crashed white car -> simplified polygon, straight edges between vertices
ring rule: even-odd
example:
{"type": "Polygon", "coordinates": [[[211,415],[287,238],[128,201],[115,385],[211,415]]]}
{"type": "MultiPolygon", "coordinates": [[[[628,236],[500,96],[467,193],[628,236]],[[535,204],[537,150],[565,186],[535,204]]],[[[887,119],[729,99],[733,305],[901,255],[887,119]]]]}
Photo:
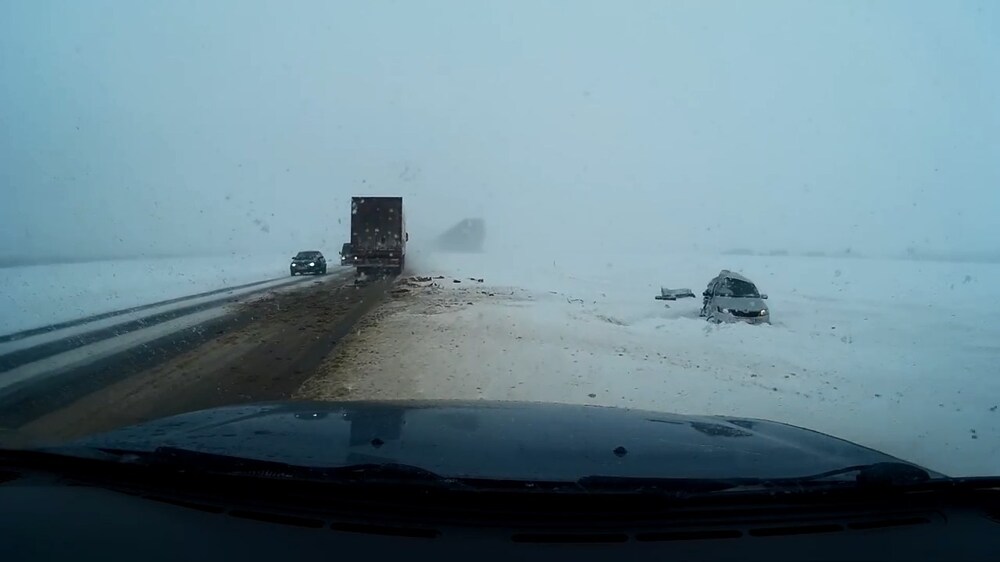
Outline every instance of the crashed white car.
{"type": "Polygon", "coordinates": [[[726,270],[722,270],[719,275],[711,280],[703,295],[703,305],[700,315],[713,322],[745,322],[753,324],[770,323],[770,313],[765,301],[768,295],[760,293],[754,283],[742,275],[726,270]]]}

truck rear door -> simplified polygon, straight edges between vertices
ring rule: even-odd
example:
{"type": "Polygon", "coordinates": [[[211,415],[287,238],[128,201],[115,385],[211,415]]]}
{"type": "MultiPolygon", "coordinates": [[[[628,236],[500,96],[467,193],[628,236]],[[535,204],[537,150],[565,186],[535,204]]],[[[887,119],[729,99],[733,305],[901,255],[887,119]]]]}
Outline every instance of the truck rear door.
{"type": "Polygon", "coordinates": [[[402,197],[355,197],[352,201],[352,247],[355,255],[378,255],[394,253],[400,255],[404,246],[403,232],[402,197]]]}

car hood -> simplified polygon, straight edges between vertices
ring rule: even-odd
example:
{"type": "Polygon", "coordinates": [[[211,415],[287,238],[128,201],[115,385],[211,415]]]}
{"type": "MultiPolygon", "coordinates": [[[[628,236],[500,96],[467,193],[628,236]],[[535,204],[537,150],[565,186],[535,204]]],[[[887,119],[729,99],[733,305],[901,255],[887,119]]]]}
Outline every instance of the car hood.
{"type": "Polygon", "coordinates": [[[712,301],[717,307],[732,309],[749,312],[758,312],[762,310],[767,310],[767,306],[763,299],[757,298],[741,298],[720,296],[716,296],[712,301]]]}
{"type": "Polygon", "coordinates": [[[591,475],[674,478],[795,477],[856,465],[899,460],[885,454],[814,431],[771,421],[720,416],[692,416],[592,406],[505,402],[406,401],[402,402],[292,402],[232,406],[184,414],[85,438],[71,446],[150,451],[162,446],[306,466],[332,467],[368,463],[398,463],[417,466],[448,477],[558,481],[572,481],[591,475]]]}

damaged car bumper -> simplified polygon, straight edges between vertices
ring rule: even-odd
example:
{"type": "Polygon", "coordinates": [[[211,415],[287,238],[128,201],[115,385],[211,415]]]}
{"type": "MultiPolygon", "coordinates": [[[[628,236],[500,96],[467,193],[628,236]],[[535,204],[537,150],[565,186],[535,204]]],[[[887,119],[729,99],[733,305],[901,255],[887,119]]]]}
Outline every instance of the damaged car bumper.
{"type": "Polygon", "coordinates": [[[734,323],[741,322],[751,324],[770,324],[770,315],[768,310],[758,311],[746,311],[728,309],[718,310],[711,317],[718,322],[734,323]]]}

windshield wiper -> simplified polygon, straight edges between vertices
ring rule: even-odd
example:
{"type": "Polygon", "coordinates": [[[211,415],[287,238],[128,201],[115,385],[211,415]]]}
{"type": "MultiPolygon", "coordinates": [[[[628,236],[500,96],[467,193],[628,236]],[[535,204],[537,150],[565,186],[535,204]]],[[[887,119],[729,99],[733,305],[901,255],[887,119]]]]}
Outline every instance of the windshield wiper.
{"type": "Polygon", "coordinates": [[[923,483],[928,481],[932,478],[926,470],[911,464],[900,462],[885,462],[863,465],[857,465],[808,476],[786,479],[773,479],[768,483],[779,486],[792,486],[825,481],[835,477],[856,473],[854,483],[860,486],[891,487],[923,483]]]}
{"type": "Polygon", "coordinates": [[[332,467],[295,465],[287,463],[196,451],[173,447],[159,447],[152,451],[139,451],[105,448],[99,448],[102,453],[116,457],[119,462],[151,468],[164,469],[187,473],[207,474],[280,480],[317,481],[333,483],[408,484],[438,485],[451,487],[459,485],[457,480],[447,478],[417,466],[397,463],[366,463],[332,467]]]}
{"type": "Polygon", "coordinates": [[[634,492],[676,495],[694,495],[726,491],[780,491],[784,492],[823,489],[894,489],[925,483],[931,480],[930,474],[922,468],[902,462],[886,462],[851,466],[816,474],[783,478],[668,478],[646,477],[590,476],[582,478],[576,482],[585,490],[599,492],[634,492]],[[854,479],[842,477],[855,473],[854,479]]]}
{"type": "Polygon", "coordinates": [[[1000,489],[1000,477],[934,478],[923,468],[902,462],[889,462],[850,466],[817,474],[782,478],[670,478],[591,475],[574,481],[544,482],[465,477],[446,477],[418,466],[387,462],[374,462],[332,467],[299,465],[170,447],[160,447],[150,451],[105,448],[29,450],[0,450],[0,457],[63,471],[76,472],[80,469],[105,473],[107,464],[189,475],[227,476],[274,481],[369,485],[430,487],[444,490],[549,492],[570,493],[650,494],[680,498],[704,496],[716,493],[797,493],[841,491],[881,492],[934,490],[938,491],[1000,489]]]}

